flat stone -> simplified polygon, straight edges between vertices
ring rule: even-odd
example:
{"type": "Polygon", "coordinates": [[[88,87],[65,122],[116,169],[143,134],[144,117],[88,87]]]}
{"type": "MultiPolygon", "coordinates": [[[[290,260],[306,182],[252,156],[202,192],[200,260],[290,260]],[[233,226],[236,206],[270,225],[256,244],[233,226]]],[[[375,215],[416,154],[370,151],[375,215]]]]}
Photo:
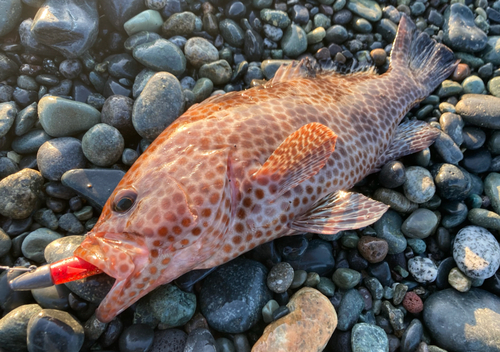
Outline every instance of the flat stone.
{"type": "Polygon", "coordinates": [[[290,313],[283,317],[268,325],[260,339],[256,342],[252,349],[253,352],[284,351],[290,352],[301,351],[319,352],[323,350],[334,331],[337,324],[337,316],[335,310],[329,300],[318,291],[312,288],[303,288],[294,294],[287,305],[290,313]],[[316,332],[311,335],[311,331],[316,332]]]}
{"type": "Polygon", "coordinates": [[[143,31],[155,32],[159,32],[163,24],[163,20],[160,13],[157,11],[149,9],[142,12],[131,18],[126,22],[124,23],[123,27],[129,36],[137,33],[143,31]]]}
{"type": "Polygon", "coordinates": [[[183,53],[178,46],[165,39],[161,38],[154,41],[139,45],[134,48],[133,53],[134,58],[149,69],[157,71],[165,71],[177,76],[182,74],[186,68],[186,59],[183,53]]]}
{"type": "Polygon", "coordinates": [[[140,95],[136,100],[133,107],[132,116],[132,122],[136,131],[144,138],[152,141],[167,127],[176,119],[181,115],[184,110],[184,97],[182,89],[179,82],[176,77],[169,73],[165,72],[159,72],[152,77],[147,83],[140,95]]]}
{"type": "Polygon", "coordinates": [[[368,20],[372,22],[376,22],[380,20],[382,16],[382,11],[378,3],[374,1],[370,0],[351,0],[347,2],[347,9],[348,9],[357,15],[368,20]]]}
{"type": "Polygon", "coordinates": [[[464,352],[476,351],[489,352],[500,352],[500,318],[500,298],[486,291],[473,288],[469,292],[461,293],[453,289],[447,289],[434,293],[425,300],[423,317],[425,324],[438,346],[449,351],[464,352]]]}
{"type": "Polygon", "coordinates": [[[462,95],[462,99],[456,104],[456,112],[461,115],[464,121],[480,127],[494,129],[500,129],[500,98],[486,95],[470,94],[462,95]]]}
{"type": "Polygon", "coordinates": [[[43,98],[39,101],[38,108],[40,122],[44,130],[50,135],[54,137],[64,137],[87,131],[91,127],[100,122],[100,112],[96,109],[87,104],[53,96],[48,96],[43,98]]]}
{"type": "Polygon", "coordinates": [[[94,44],[97,38],[98,32],[99,17],[96,0],[74,1],[76,0],[47,0],[42,7],[38,10],[37,14],[33,20],[31,31],[38,42],[58,51],[67,58],[76,58],[80,56],[94,44]]]}
{"type": "Polygon", "coordinates": [[[358,242],[357,246],[358,250],[362,257],[366,259],[369,263],[376,263],[380,262],[384,260],[388,252],[389,248],[387,241],[383,239],[378,238],[370,236],[362,236],[358,242]]]}

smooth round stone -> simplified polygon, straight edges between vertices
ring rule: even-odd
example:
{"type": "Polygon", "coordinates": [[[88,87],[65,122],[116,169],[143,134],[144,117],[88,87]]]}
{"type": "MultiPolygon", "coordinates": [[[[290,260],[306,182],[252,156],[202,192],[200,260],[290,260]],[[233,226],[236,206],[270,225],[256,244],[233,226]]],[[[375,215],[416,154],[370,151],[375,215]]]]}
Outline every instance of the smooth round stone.
{"type": "Polygon", "coordinates": [[[82,143],[81,147],[86,158],[95,165],[103,167],[110,166],[120,159],[124,148],[124,139],[117,129],[109,125],[101,123],[94,126],[86,132],[82,139],[82,143]]]}
{"type": "Polygon", "coordinates": [[[435,192],[435,187],[433,179],[431,173],[426,169],[422,167],[416,166],[411,166],[406,169],[406,180],[403,186],[404,191],[405,195],[409,200],[418,204],[427,202],[431,199],[435,192]]]}
{"type": "Polygon", "coordinates": [[[181,86],[176,77],[166,72],[159,72],[152,77],[147,83],[139,97],[135,101],[132,114],[132,121],[135,129],[140,136],[149,140],[153,140],[184,111],[184,98],[181,86]]]}
{"type": "Polygon", "coordinates": [[[188,62],[197,69],[204,65],[219,60],[219,55],[218,51],[215,46],[205,39],[200,37],[194,37],[189,39],[188,39],[184,47],[184,53],[188,62]]]}
{"type": "Polygon", "coordinates": [[[432,234],[438,224],[438,219],[434,212],[428,209],[423,208],[419,208],[412,213],[410,215],[403,223],[400,229],[407,238],[417,239],[421,239],[426,238],[432,234]]]}
{"type": "Polygon", "coordinates": [[[424,329],[422,323],[419,319],[413,319],[403,334],[401,338],[401,351],[407,352],[408,351],[416,351],[417,348],[423,336],[424,329]]]}
{"type": "Polygon", "coordinates": [[[274,26],[283,29],[287,28],[290,25],[291,21],[286,12],[278,10],[266,9],[262,9],[260,12],[260,18],[263,22],[274,26]]]}
{"type": "Polygon", "coordinates": [[[64,230],[69,232],[69,234],[81,234],[85,231],[83,226],[76,217],[73,213],[66,213],[59,218],[59,224],[60,228],[64,230]]]}
{"type": "Polygon", "coordinates": [[[437,152],[446,163],[456,164],[463,159],[463,155],[459,147],[455,143],[453,139],[447,134],[442,131],[435,142],[433,146],[437,152]]]}
{"type": "Polygon", "coordinates": [[[292,267],[289,263],[285,262],[281,262],[273,266],[270,271],[267,277],[267,285],[270,290],[276,293],[281,293],[285,292],[290,286],[294,278],[294,271],[292,267]]]}
{"type": "Polygon", "coordinates": [[[388,252],[389,248],[387,241],[383,239],[378,238],[370,236],[362,236],[359,240],[357,244],[358,251],[364,259],[371,263],[376,263],[380,262],[384,260],[388,252]]]}
{"type": "Polygon", "coordinates": [[[24,169],[4,178],[0,182],[0,215],[14,219],[23,219],[28,217],[35,208],[37,204],[37,200],[41,190],[43,182],[42,175],[37,171],[30,169],[24,169]]]}
{"type": "Polygon", "coordinates": [[[473,75],[468,77],[462,82],[463,90],[464,94],[481,94],[485,91],[485,86],[483,80],[477,76],[473,75]]]}
{"type": "Polygon", "coordinates": [[[251,61],[260,61],[263,52],[264,46],[264,42],[260,34],[253,30],[249,29],[245,32],[244,52],[246,60],[251,61]]]}
{"type": "Polygon", "coordinates": [[[412,238],[408,239],[408,244],[415,254],[422,254],[426,251],[427,247],[425,241],[424,241],[420,239],[410,239],[412,238]]]}
{"type": "Polygon", "coordinates": [[[449,200],[460,201],[466,198],[471,188],[472,181],[468,173],[454,165],[450,164],[441,164],[434,173],[435,173],[435,183],[440,197],[449,200]]]}
{"type": "MultiPolygon", "coordinates": [[[[112,278],[105,274],[99,274],[82,279],[66,283],[65,285],[80,298],[98,305],[104,298],[111,288],[115,280],[116,279],[112,278]]],[[[84,236],[78,236],[70,235],[57,239],[46,246],[44,254],[45,259],[49,264],[65,258],[72,256],[74,251],[80,244],[83,240],[84,236]]]]}
{"type": "Polygon", "coordinates": [[[459,115],[449,112],[443,113],[439,119],[439,122],[443,131],[451,137],[456,144],[460,146],[463,142],[462,130],[464,125],[463,119],[459,115]]]}
{"type": "Polygon", "coordinates": [[[265,37],[271,40],[272,41],[277,42],[282,39],[283,34],[283,30],[277,27],[268,24],[264,24],[263,29],[265,37]]]}
{"type": "Polygon", "coordinates": [[[65,285],[55,285],[44,288],[35,289],[31,290],[33,297],[41,307],[45,309],[49,309],[68,310],[69,306],[68,298],[70,291],[65,285]]]}
{"type": "Polygon", "coordinates": [[[302,288],[291,297],[290,302],[286,305],[290,313],[268,325],[259,339],[252,348],[252,352],[264,352],[285,350],[289,352],[310,351],[322,351],[326,345],[337,325],[337,315],[334,308],[328,299],[318,291],[312,288],[302,288]],[[311,331],[316,332],[311,335],[311,331]]]}
{"type": "Polygon", "coordinates": [[[185,346],[183,352],[216,352],[215,340],[209,330],[204,328],[197,328],[190,332],[187,338],[185,346]]]}
{"type": "Polygon", "coordinates": [[[6,157],[0,157],[0,180],[12,174],[16,173],[19,169],[18,165],[12,160],[6,157]]]}
{"type": "Polygon", "coordinates": [[[335,25],[327,29],[325,39],[329,42],[337,44],[341,44],[345,42],[348,38],[348,33],[346,29],[341,25],[335,25]]]}
{"type": "Polygon", "coordinates": [[[202,78],[207,78],[211,80],[215,85],[223,85],[229,82],[231,78],[232,74],[232,70],[230,64],[225,60],[218,60],[213,62],[205,64],[199,69],[199,76],[202,78]]]}
{"type": "Polygon", "coordinates": [[[483,50],[487,43],[487,36],[482,30],[478,28],[474,22],[474,16],[471,10],[465,5],[459,3],[455,4],[452,4],[445,15],[445,22],[443,28],[444,33],[443,42],[451,48],[457,51],[464,52],[477,52],[483,50]]]}
{"type": "Polygon", "coordinates": [[[245,34],[243,30],[236,22],[231,19],[225,19],[219,22],[219,27],[220,33],[224,40],[226,42],[232,46],[237,47],[242,47],[244,43],[244,34],[245,34]]]}
{"type": "Polygon", "coordinates": [[[488,148],[493,155],[497,155],[500,154],[500,131],[494,131],[490,136],[487,144],[488,146],[488,148]]]}
{"type": "Polygon", "coordinates": [[[323,27],[319,27],[306,34],[308,44],[314,44],[318,43],[322,41],[326,34],[326,32],[324,28],[323,27]]]}
{"type": "Polygon", "coordinates": [[[18,113],[18,108],[14,102],[6,102],[4,103],[0,103],[0,137],[2,137],[8,133],[10,129],[14,124],[16,117],[18,113]]]}
{"type": "Polygon", "coordinates": [[[213,83],[210,79],[206,78],[201,78],[196,81],[195,87],[194,85],[192,92],[197,103],[201,102],[210,96],[211,93],[213,89],[213,83]]]}
{"type": "Polygon", "coordinates": [[[209,275],[204,281],[200,293],[200,309],[210,325],[218,331],[230,333],[239,333],[247,330],[259,321],[263,306],[272,298],[266,284],[267,270],[261,263],[242,258],[238,258],[220,267],[209,275]],[[225,290],[220,290],[219,287],[225,287],[225,290]]]}
{"type": "Polygon", "coordinates": [[[401,226],[403,222],[402,218],[399,214],[392,210],[388,210],[374,225],[374,228],[377,234],[377,237],[384,240],[388,243],[388,254],[395,254],[402,253],[406,249],[407,243],[406,239],[401,231],[401,226]]]}
{"type": "Polygon", "coordinates": [[[351,289],[346,291],[342,297],[339,308],[337,309],[338,319],[338,324],[337,329],[343,331],[348,331],[354,326],[363,310],[365,306],[364,300],[360,293],[355,289],[351,289]]]}
{"type": "Polygon", "coordinates": [[[378,178],[380,183],[383,187],[390,188],[396,188],[400,186],[404,183],[406,179],[406,175],[405,170],[403,163],[396,161],[390,161],[383,166],[379,174],[378,178]]]}
{"type": "Polygon", "coordinates": [[[128,38],[124,43],[124,48],[128,51],[133,51],[133,49],[137,46],[145,43],[154,41],[161,38],[162,37],[158,34],[154,32],[145,31],[141,31],[141,32],[136,33],[128,38]]]}
{"type": "Polygon", "coordinates": [[[457,234],[453,247],[453,256],[458,267],[464,274],[473,279],[486,279],[494,275],[500,266],[500,246],[494,236],[484,228],[477,226],[468,226],[461,229],[457,234]]]}
{"type": "Polygon", "coordinates": [[[37,111],[37,103],[33,103],[22,110],[18,113],[15,119],[14,125],[15,129],[15,133],[17,136],[21,136],[25,134],[32,129],[32,128],[38,120],[37,111]]]}
{"type": "Polygon", "coordinates": [[[500,121],[497,116],[500,116],[500,98],[486,95],[472,94],[464,94],[456,106],[456,112],[461,115],[465,122],[484,128],[496,129],[500,129],[500,121]]]}
{"type": "Polygon", "coordinates": [[[350,0],[347,4],[347,9],[348,9],[357,15],[367,20],[372,22],[376,22],[380,20],[382,16],[382,11],[378,3],[374,1],[370,0],[350,0]]]}
{"type": "Polygon", "coordinates": [[[469,292],[461,293],[453,289],[439,291],[429,296],[425,301],[423,318],[426,326],[433,338],[440,347],[450,351],[463,352],[476,351],[495,352],[500,350],[500,336],[497,332],[500,328],[500,321],[496,318],[500,313],[500,298],[486,291],[472,288],[469,292]]]}
{"type": "Polygon", "coordinates": [[[119,344],[120,351],[125,352],[148,351],[151,347],[153,343],[154,336],[154,332],[152,328],[144,324],[133,324],[124,330],[122,334],[120,335],[119,344]]]}
{"type": "Polygon", "coordinates": [[[38,107],[38,111],[41,125],[48,134],[54,137],[62,137],[84,132],[96,124],[100,122],[100,112],[87,104],[81,103],[58,97],[50,96],[42,98],[39,102],[38,107]]]}
{"type": "Polygon", "coordinates": [[[494,210],[497,214],[500,214],[500,174],[492,172],[488,174],[484,180],[484,191],[491,201],[491,205],[494,210]]]}
{"type": "Polygon", "coordinates": [[[500,77],[495,77],[490,80],[489,81],[487,86],[490,93],[496,97],[500,97],[500,77]]]}
{"type": "Polygon", "coordinates": [[[347,290],[352,288],[356,286],[361,280],[361,274],[355,270],[344,268],[339,268],[333,273],[332,280],[337,287],[347,290]]]}
{"type": "Polygon", "coordinates": [[[476,150],[468,150],[464,152],[464,158],[462,164],[466,170],[470,171],[468,172],[481,173],[487,171],[490,167],[492,159],[489,151],[485,148],[481,148],[476,150]]]}
{"type": "Polygon", "coordinates": [[[37,83],[34,78],[31,77],[26,75],[22,75],[17,78],[17,86],[20,88],[27,90],[38,90],[39,87],[37,83]]]}
{"type": "Polygon", "coordinates": [[[22,9],[22,5],[20,0],[8,0],[0,2],[0,37],[3,36],[13,30],[21,16],[22,9]]]}
{"type": "Polygon", "coordinates": [[[417,282],[422,283],[426,283],[433,282],[436,278],[438,270],[436,266],[432,260],[428,258],[420,257],[413,257],[408,262],[408,269],[417,282]]]}
{"type": "Polygon", "coordinates": [[[363,352],[367,351],[376,352],[389,352],[389,343],[386,332],[380,327],[376,325],[369,324],[363,323],[359,323],[353,326],[351,336],[351,344],[352,352],[363,352]]]}
{"type": "Polygon", "coordinates": [[[27,327],[29,322],[32,317],[37,315],[43,309],[37,304],[25,304],[9,312],[0,319],[0,343],[2,347],[8,350],[17,351],[26,350],[27,336],[27,327]]]}
{"type": "Polygon", "coordinates": [[[294,58],[306,51],[308,45],[306,32],[300,27],[292,23],[286,30],[281,41],[281,47],[285,55],[291,58],[294,58]]]}
{"type": "Polygon", "coordinates": [[[24,256],[27,258],[39,263],[43,262],[45,260],[44,255],[44,251],[48,244],[62,237],[59,233],[46,228],[39,228],[28,235],[24,240],[21,248],[24,256]]]}
{"type": "Polygon", "coordinates": [[[414,292],[407,292],[403,300],[402,304],[405,309],[409,312],[413,314],[417,314],[421,312],[423,309],[423,303],[420,297],[414,292]]]}
{"type": "Polygon", "coordinates": [[[28,324],[27,331],[27,346],[29,351],[38,352],[51,350],[56,351],[77,351],[82,347],[84,340],[84,331],[82,325],[75,319],[69,313],[53,309],[44,309],[31,318],[28,324]]]}
{"type": "Polygon", "coordinates": [[[475,150],[481,147],[485,143],[486,139],[486,134],[482,129],[475,127],[470,126],[466,126],[462,131],[463,143],[462,147],[464,147],[470,150],[475,150]]]}
{"type": "Polygon", "coordinates": [[[450,285],[458,291],[461,292],[466,292],[470,290],[472,282],[472,280],[466,276],[457,268],[452,268],[448,276],[448,281],[450,285]]]}
{"type": "Polygon", "coordinates": [[[382,187],[377,189],[373,195],[373,199],[377,200],[381,202],[390,206],[394,210],[403,213],[407,213],[411,212],[419,207],[416,203],[412,202],[401,193],[397,191],[391,189],[383,188],[382,187]]]}
{"type": "Polygon", "coordinates": [[[128,97],[119,95],[111,95],[104,103],[101,113],[101,121],[104,123],[114,127],[123,135],[128,136],[135,132],[132,122],[132,111],[134,100],[128,97]]]}
{"type": "Polygon", "coordinates": [[[38,149],[37,158],[38,167],[41,173],[46,179],[54,181],[59,181],[65,172],[72,169],[82,168],[86,165],[81,143],[78,139],[71,137],[65,137],[61,138],[56,138],[46,142],[38,149]]]}
{"type": "Polygon", "coordinates": [[[12,143],[12,148],[16,153],[23,154],[28,154],[37,152],[41,145],[48,141],[52,139],[44,130],[33,130],[20,137],[17,137],[12,143]]]}
{"type": "Polygon", "coordinates": [[[183,331],[179,329],[168,329],[166,330],[154,330],[154,336],[153,343],[149,352],[184,352],[184,348],[186,344],[187,334],[183,331]]]}
{"type": "Polygon", "coordinates": [[[185,11],[187,12],[176,13],[171,16],[163,23],[162,28],[162,32],[165,38],[169,38],[175,36],[182,36],[187,37],[191,35],[195,31],[196,27],[196,21],[197,19],[195,14],[191,12],[185,11]]]}
{"type": "Polygon", "coordinates": [[[149,9],[142,12],[134,16],[124,23],[123,27],[129,36],[142,31],[159,32],[159,31],[163,24],[163,20],[160,13],[157,11],[149,9]]]}
{"type": "Polygon", "coordinates": [[[154,41],[142,44],[135,47],[133,51],[133,57],[139,62],[148,68],[155,71],[165,71],[173,74],[174,75],[180,75],[186,70],[186,58],[179,47],[166,39],[161,38],[154,41]]]}
{"type": "Polygon", "coordinates": [[[80,60],[76,59],[69,59],[61,62],[59,66],[59,71],[65,78],[69,79],[73,79],[77,78],[80,74],[83,68],[81,63],[80,60]]]}
{"type": "Polygon", "coordinates": [[[462,93],[463,88],[462,87],[458,82],[455,82],[450,80],[446,80],[441,83],[437,95],[442,98],[450,97],[462,93]]]}

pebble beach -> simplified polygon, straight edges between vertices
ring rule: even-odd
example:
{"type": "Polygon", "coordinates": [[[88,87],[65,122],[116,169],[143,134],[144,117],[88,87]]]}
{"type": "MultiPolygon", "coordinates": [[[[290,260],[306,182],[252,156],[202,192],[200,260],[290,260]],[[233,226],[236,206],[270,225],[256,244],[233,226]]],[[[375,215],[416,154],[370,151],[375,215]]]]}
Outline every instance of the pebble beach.
{"type": "Polygon", "coordinates": [[[306,58],[319,63],[332,61],[343,73],[352,68],[374,67],[380,75],[389,69],[390,53],[402,13],[410,17],[419,30],[452,49],[460,63],[454,72],[429,96],[408,112],[403,121],[423,120],[441,131],[432,147],[389,163],[354,186],[353,190],[390,206],[390,210],[370,226],[333,235],[300,234],[270,241],[219,267],[189,272],[169,284],[158,287],[108,323],[101,323],[94,312],[115,281],[104,273],[62,285],[14,292],[7,283],[24,272],[15,270],[0,270],[0,351],[233,352],[500,352],[500,0],[10,0],[0,0],[0,266],[13,267],[41,266],[70,256],[97,221],[104,205],[116,185],[153,140],[189,108],[211,96],[258,86],[271,79],[282,64],[306,58]]]}

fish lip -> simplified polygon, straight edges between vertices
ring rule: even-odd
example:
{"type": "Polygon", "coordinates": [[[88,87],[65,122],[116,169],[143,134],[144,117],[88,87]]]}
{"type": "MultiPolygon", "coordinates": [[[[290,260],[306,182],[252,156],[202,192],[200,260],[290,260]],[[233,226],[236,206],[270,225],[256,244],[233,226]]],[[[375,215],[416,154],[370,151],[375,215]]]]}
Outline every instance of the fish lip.
{"type": "Polygon", "coordinates": [[[143,270],[148,261],[133,260],[137,258],[149,258],[147,247],[140,241],[130,240],[140,238],[136,234],[130,233],[100,233],[92,233],[86,236],[83,242],[74,250],[74,255],[90,263],[98,268],[108,275],[118,280],[124,280],[128,278],[136,272],[143,270]]]}

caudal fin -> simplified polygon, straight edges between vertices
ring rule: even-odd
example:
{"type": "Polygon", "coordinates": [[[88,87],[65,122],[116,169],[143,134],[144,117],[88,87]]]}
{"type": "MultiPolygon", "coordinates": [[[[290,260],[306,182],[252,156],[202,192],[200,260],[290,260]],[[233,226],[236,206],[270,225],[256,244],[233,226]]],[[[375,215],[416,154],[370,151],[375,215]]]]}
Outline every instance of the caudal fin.
{"type": "Polygon", "coordinates": [[[396,37],[394,41],[391,56],[391,68],[395,70],[409,70],[415,81],[421,84],[425,91],[425,95],[429,94],[445,79],[454,71],[459,62],[454,56],[452,50],[430,38],[428,34],[418,31],[414,23],[404,14],[400,21],[396,37]]]}

